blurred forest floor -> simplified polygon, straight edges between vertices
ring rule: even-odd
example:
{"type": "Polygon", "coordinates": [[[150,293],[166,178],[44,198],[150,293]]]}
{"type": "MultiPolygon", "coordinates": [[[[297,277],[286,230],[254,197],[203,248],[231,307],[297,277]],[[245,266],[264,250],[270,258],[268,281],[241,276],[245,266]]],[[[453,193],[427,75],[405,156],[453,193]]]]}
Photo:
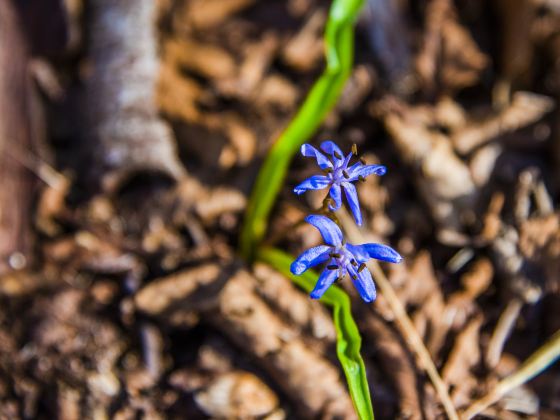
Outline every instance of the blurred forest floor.
{"type": "MultiPolygon", "coordinates": [[[[267,150],[292,117],[324,65],[322,34],[330,2],[317,0],[0,0],[0,419],[327,418],[355,417],[335,351],[335,334],[329,312],[265,264],[248,267],[236,254],[238,235],[251,187],[267,150]]],[[[391,245],[405,257],[403,264],[383,268],[430,353],[459,412],[484,395],[560,329],[560,4],[552,0],[368,0],[356,30],[355,67],[338,103],[312,141],[332,139],[348,151],[354,142],[367,161],[387,165],[386,176],[368,180],[359,190],[364,216],[363,237],[391,245]]],[[[364,341],[362,348],[377,418],[435,419],[445,417],[437,394],[394,322],[395,317],[383,295],[368,307],[345,282],[364,341]]],[[[296,198],[291,188],[316,170],[313,161],[298,157],[294,161],[270,222],[267,241],[296,254],[320,241],[316,230],[297,222],[322,203],[319,194],[296,198]]],[[[482,413],[484,418],[560,418],[560,367],[553,366],[482,413]]]]}

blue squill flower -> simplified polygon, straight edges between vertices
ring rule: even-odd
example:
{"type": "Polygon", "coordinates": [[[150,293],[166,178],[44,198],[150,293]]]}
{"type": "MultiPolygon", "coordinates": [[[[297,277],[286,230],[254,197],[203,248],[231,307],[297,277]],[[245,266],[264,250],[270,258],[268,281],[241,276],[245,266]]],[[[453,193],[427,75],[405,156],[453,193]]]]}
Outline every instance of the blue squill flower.
{"type": "Polygon", "coordinates": [[[302,155],[308,157],[315,157],[319,166],[325,173],[325,175],[315,175],[310,177],[294,188],[294,192],[299,195],[308,190],[317,190],[329,188],[329,194],[333,201],[334,205],[329,204],[330,210],[335,211],[339,209],[342,203],[341,194],[341,190],[344,190],[347,202],[357,224],[362,226],[362,218],[356,189],[352,182],[363,181],[369,174],[375,174],[380,176],[385,174],[386,168],[381,165],[366,165],[361,161],[356,163],[349,167],[350,158],[357,152],[349,153],[345,158],[339,147],[333,141],[324,141],[320,147],[323,152],[331,156],[330,160],[322,153],[314,147],[308,144],[303,144],[301,148],[302,155]]]}
{"type": "Polygon", "coordinates": [[[310,296],[314,299],[320,298],[335,280],[341,279],[348,273],[360,295],[367,303],[376,299],[376,291],[371,274],[364,263],[371,258],[394,263],[398,263],[403,259],[396,251],[385,245],[372,243],[356,245],[343,242],[343,236],[341,230],[330,218],[320,215],[311,215],[304,219],[318,229],[327,245],[320,245],[309,249],[302,253],[291,265],[290,271],[296,275],[300,275],[308,269],[321,263],[327,262],[327,266],[322,272],[310,296]]]}

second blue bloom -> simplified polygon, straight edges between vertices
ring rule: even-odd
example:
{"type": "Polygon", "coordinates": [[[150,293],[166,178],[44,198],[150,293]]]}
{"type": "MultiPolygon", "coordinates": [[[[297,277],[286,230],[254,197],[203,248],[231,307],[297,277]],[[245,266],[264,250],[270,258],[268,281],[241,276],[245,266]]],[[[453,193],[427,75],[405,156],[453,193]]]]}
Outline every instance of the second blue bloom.
{"type": "Polygon", "coordinates": [[[341,207],[342,201],[342,190],[344,192],[347,202],[357,224],[362,226],[362,219],[358,197],[356,189],[353,183],[364,179],[371,174],[375,174],[380,176],[385,174],[386,168],[381,165],[365,165],[361,161],[349,166],[353,153],[344,156],[340,148],[333,141],[326,141],[321,144],[320,148],[325,154],[309,144],[303,144],[301,148],[302,155],[308,157],[315,157],[319,166],[323,171],[325,175],[315,175],[307,179],[294,188],[294,192],[299,195],[308,190],[317,190],[329,188],[329,194],[334,204],[329,204],[330,210],[335,211],[341,207]],[[329,155],[330,159],[324,155],[329,155]]]}

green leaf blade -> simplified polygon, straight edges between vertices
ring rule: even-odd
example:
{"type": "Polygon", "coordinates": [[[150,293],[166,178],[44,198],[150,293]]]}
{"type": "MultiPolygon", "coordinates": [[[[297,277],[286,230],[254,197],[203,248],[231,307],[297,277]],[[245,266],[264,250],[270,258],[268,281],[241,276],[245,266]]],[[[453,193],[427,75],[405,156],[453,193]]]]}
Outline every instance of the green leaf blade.
{"type": "MultiPolygon", "coordinates": [[[[338,358],[343,368],[352,400],[359,418],[363,420],[373,420],[374,418],[365,365],[360,354],[362,340],[357,326],[352,316],[350,299],[344,291],[335,286],[331,286],[325,293],[320,301],[333,308],[333,319],[337,336],[336,350],[338,358]]],[[[276,249],[264,248],[259,251],[257,259],[270,265],[284,275],[290,278],[300,287],[308,292],[312,290],[318,278],[317,274],[309,270],[300,276],[293,275],[290,271],[290,265],[293,259],[290,255],[276,249]]]]}

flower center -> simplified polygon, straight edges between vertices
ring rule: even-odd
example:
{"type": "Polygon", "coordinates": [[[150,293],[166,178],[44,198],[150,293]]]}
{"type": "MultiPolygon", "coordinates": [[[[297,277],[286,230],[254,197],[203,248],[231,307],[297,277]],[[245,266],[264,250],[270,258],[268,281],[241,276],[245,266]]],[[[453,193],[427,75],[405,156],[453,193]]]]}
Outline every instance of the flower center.
{"type": "Polygon", "coordinates": [[[357,265],[357,263],[352,253],[346,249],[347,248],[343,245],[335,248],[331,254],[336,264],[342,269],[344,273],[348,264],[357,265]]]}

